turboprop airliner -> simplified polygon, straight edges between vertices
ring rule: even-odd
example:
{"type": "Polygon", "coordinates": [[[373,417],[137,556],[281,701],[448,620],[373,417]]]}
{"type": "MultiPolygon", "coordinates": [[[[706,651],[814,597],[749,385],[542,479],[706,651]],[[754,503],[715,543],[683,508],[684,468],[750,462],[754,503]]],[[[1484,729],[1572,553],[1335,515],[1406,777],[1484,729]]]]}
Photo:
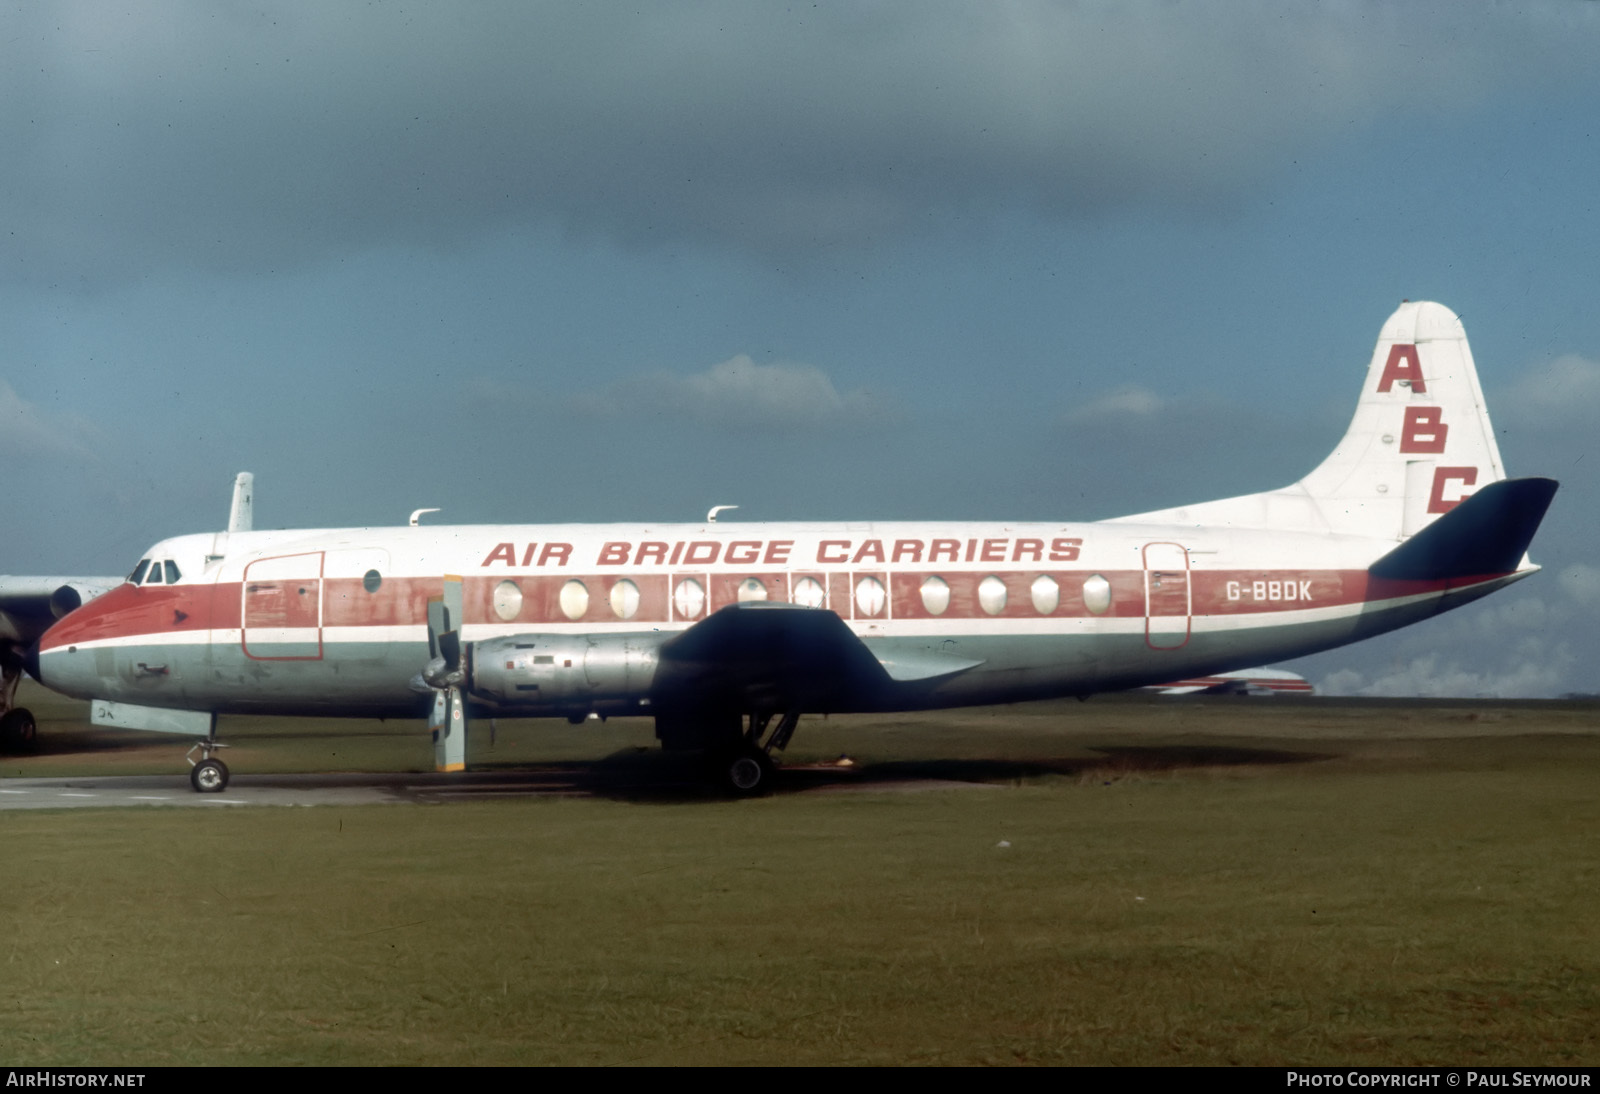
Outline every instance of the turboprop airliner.
{"type": "Polygon", "coordinates": [[[925,709],[1088,694],[1227,672],[1337,647],[1453,609],[1536,572],[1525,552],[1558,486],[1546,478],[1506,479],[1461,322],[1443,305],[1406,302],[1384,323],[1349,430],[1328,459],[1296,484],[1267,492],[1094,523],[728,523],[579,525],[414,526],[185,535],[155,544],[119,587],[63,617],[41,639],[37,669],[45,685],[91,701],[96,723],[193,735],[191,782],[199,792],[224,789],[229,771],[215,754],[219,713],[427,717],[440,770],[462,769],[471,717],[651,715],[663,747],[704,751],[718,780],[738,795],[764,791],[802,713],[925,709]]]}

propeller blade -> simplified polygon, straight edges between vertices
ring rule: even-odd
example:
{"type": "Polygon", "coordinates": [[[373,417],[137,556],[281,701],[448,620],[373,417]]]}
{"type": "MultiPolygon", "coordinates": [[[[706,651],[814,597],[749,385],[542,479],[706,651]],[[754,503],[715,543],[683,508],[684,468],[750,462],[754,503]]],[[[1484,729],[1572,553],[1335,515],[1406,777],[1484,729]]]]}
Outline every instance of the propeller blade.
{"type": "Polygon", "coordinates": [[[436,769],[440,771],[465,771],[467,728],[466,698],[463,685],[467,680],[469,651],[461,640],[460,629],[464,614],[463,578],[456,575],[445,575],[441,596],[428,599],[427,614],[430,662],[421,676],[435,689],[435,697],[429,718],[429,725],[435,748],[436,769]]]}
{"type": "Polygon", "coordinates": [[[434,735],[436,769],[440,771],[465,771],[466,762],[467,718],[465,698],[461,688],[453,686],[439,692],[435,707],[436,714],[441,714],[442,728],[434,735]]]}
{"type": "Polygon", "coordinates": [[[449,629],[445,605],[442,596],[427,600],[427,619],[430,659],[441,657],[438,636],[449,629]]]}

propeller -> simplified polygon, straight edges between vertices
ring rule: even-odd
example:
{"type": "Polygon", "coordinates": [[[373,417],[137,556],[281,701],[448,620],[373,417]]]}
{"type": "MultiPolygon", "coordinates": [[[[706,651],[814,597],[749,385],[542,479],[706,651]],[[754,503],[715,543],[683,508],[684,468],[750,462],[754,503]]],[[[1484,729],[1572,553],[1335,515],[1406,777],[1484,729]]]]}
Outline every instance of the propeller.
{"type": "Polygon", "coordinates": [[[463,606],[462,578],[446,574],[441,596],[430,598],[427,605],[427,618],[430,660],[412,684],[419,690],[435,692],[428,723],[435,746],[436,770],[459,771],[465,770],[467,726],[465,687],[469,672],[469,653],[460,635],[463,606]]]}

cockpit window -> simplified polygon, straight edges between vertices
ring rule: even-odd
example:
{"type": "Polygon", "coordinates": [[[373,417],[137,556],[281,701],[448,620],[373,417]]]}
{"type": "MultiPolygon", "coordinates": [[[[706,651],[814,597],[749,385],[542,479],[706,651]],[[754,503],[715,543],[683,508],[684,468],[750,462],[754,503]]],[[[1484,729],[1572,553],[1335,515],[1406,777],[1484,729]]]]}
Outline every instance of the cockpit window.
{"type": "Polygon", "coordinates": [[[151,566],[143,584],[148,585],[163,583],[162,570],[161,562],[157,561],[151,566]]]}
{"type": "Polygon", "coordinates": [[[141,583],[150,563],[150,559],[141,559],[134,571],[129,576],[127,580],[131,583],[137,585],[141,583]]]}
{"type": "Polygon", "coordinates": [[[180,577],[179,571],[175,563],[170,560],[165,560],[164,565],[167,584],[174,584],[178,582],[180,577]]]}

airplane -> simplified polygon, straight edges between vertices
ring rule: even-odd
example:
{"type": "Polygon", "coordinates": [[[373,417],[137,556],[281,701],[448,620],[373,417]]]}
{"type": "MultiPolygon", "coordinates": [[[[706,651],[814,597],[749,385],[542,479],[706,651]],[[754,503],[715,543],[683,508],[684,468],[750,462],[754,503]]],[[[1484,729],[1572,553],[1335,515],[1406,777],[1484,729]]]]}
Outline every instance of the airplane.
{"type": "MultiPolygon", "coordinates": [[[[31,711],[15,705],[17,691],[31,651],[55,621],[125,582],[121,576],[69,577],[0,575],[0,753],[31,752],[37,741],[37,722],[31,711]]],[[[229,521],[229,531],[249,530],[252,522],[253,475],[245,471],[236,475],[229,521]]]]}
{"type": "Polygon", "coordinates": [[[1140,690],[1163,696],[1172,696],[1193,694],[1230,695],[1314,694],[1314,687],[1303,676],[1288,670],[1263,667],[1218,673],[1171,681],[1158,685],[1148,685],[1140,690]]]}
{"type": "Polygon", "coordinates": [[[766,792],[802,713],[914,710],[1075,696],[1221,673],[1337,647],[1454,609],[1537,572],[1525,553],[1558,486],[1547,478],[1506,479],[1461,320],[1438,303],[1405,301],[1383,325],[1349,429],[1329,457],[1300,481],[1276,490],[1091,523],[727,523],[660,524],[418,525],[178,536],[153,545],[121,586],[54,623],[37,648],[38,677],[50,688],[91,701],[94,722],[192,735],[190,783],[200,792],[222,791],[230,774],[216,754],[218,714],[333,715],[427,718],[439,770],[463,770],[469,719],[487,716],[651,716],[663,748],[702,751],[716,780],[736,796],[766,792]]]}

